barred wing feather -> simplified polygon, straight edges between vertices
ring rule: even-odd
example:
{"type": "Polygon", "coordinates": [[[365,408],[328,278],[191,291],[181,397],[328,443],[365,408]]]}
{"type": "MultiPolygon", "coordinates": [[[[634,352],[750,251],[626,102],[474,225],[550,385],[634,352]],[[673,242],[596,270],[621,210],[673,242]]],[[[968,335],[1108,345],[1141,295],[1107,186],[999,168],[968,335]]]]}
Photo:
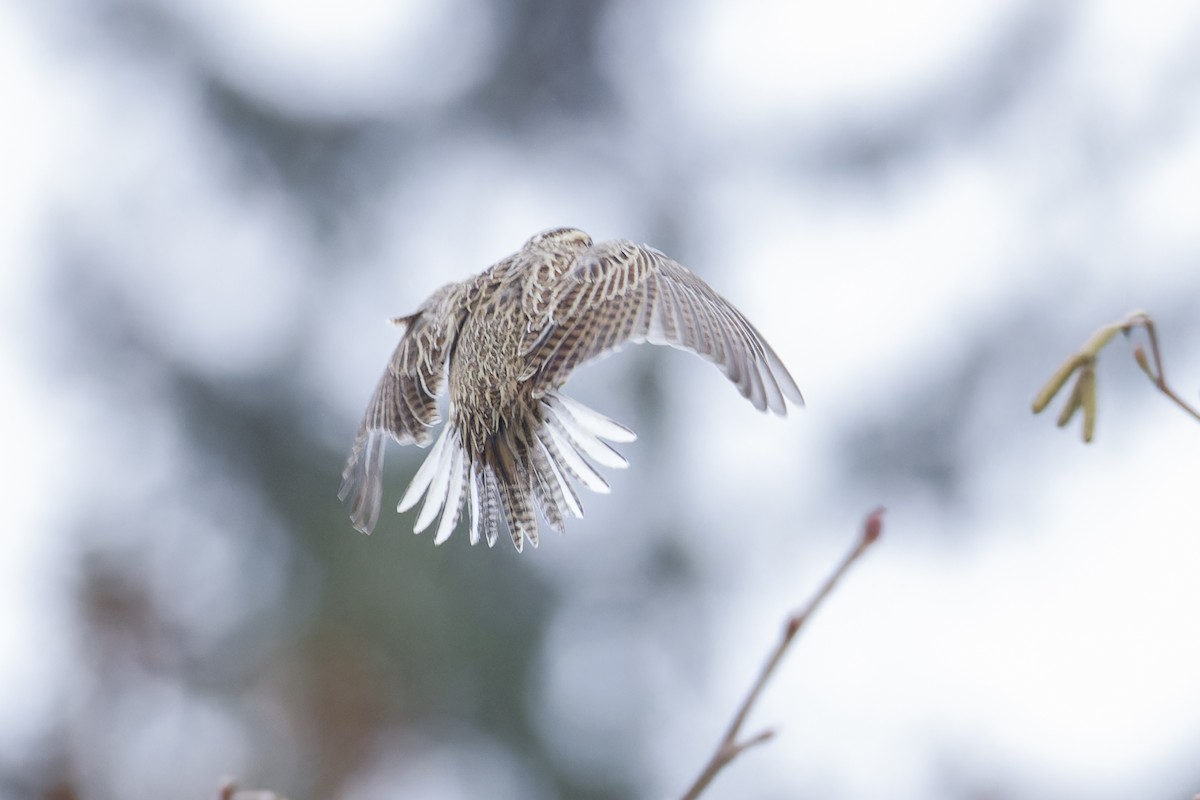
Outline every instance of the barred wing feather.
{"type": "Polygon", "coordinates": [[[745,316],[695,274],[660,252],[628,241],[609,241],[589,248],[563,278],[547,293],[539,309],[541,326],[529,332],[524,350],[531,363],[535,397],[560,388],[575,368],[632,342],[670,345],[696,354],[716,364],[756,408],[786,416],[786,400],[802,405],[802,395],[782,361],[745,316]]]}
{"type": "Polygon", "coordinates": [[[388,435],[402,445],[413,444],[425,447],[433,440],[432,427],[438,423],[437,399],[445,380],[445,363],[456,328],[457,318],[444,312],[454,286],[450,285],[438,291],[411,316],[394,320],[407,328],[368,404],[343,472],[338,497],[343,500],[350,498],[351,519],[356,528],[366,533],[372,532],[378,519],[382,498],[384,451],[388,435]]]}

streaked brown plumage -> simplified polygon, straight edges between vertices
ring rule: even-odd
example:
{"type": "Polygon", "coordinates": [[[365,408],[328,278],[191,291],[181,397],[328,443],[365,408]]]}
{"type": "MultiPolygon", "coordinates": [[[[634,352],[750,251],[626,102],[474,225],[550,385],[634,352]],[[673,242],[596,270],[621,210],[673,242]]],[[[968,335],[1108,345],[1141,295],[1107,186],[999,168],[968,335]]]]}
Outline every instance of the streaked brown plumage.
{"type": "Polygon", "coordinates": [[[591,463],[620,468],[628,464],[607,442],[633,441],[633,432],[560,393],[574,368],[632,342],[672,345],[695,353],[715,363],[757,409],[786,415],[785,399],[802,405],[802,395],[784,365],[746,318],[697,276],[659,251],[622,240],[594,244],[586,233],[565,227],[535,235],[518,251],[473,278],[439,288],[414,314],[395,320],[406,329],[368,406],[343,474],[339,497],[350,502],[352,523],[367,534],[376,526],[381,502],[385,436],[404,444],[429,445],[437,421],[437,398],[449,373],[449,420],[397,507],[401,512],[426,497],[414,528],[419,533],[441,513],[435,544],[444,541],[455,528],[464,502],[470,510],[470,541],[495,543],[503,519],[519,552],[526,539],[538,546],[538,511],[554,531],[564,531],[566,515],[582,517],[582,507],[572,480],[601,493],[609,487],[591,463]]]}

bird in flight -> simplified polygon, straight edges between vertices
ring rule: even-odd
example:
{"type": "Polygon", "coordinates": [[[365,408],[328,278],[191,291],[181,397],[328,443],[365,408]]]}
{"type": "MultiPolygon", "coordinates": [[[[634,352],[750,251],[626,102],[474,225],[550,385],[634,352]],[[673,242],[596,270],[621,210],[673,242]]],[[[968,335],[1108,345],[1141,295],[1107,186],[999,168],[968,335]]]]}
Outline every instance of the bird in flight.
{"type": "Polygon", "coordinates": [[[562,227],[535,235],[517,252],[467,280],[442,286],[411,315],[393,320],[405,332],[371,398],[344,469],[338,498],[349,501],[351,520],[357,529],[369,534],[377,523],[382,499],[384,451],[387,436],[402,444],[430,445],[438,422],[437,399],[449,377],[449,419],[399,502],[398,511],[405,512],[425,497],[414,527],[418,534],[440,516],[434,544],[444,542],[456,527],[464,504],[469,508],[469,541],[495,544],[503,522],[519,552],[526,541],[538,546],[538,511],[553,531],[564,532],[566,516],[583,517],[575,482],[602,494],[610,488],[594,465],[624,469],[629,463],[608,444],[634,441],[633,431],[566,396],[561,390],[575,368],[634,342],[668,345],[690,351],[714,363],[756,408],[786,416],[786,400],[802,406],[803,396],[785,366],[751,323],[734,307],[691,271],[657,250],[622,239],[595,244],[584,231],[562,227]]]}

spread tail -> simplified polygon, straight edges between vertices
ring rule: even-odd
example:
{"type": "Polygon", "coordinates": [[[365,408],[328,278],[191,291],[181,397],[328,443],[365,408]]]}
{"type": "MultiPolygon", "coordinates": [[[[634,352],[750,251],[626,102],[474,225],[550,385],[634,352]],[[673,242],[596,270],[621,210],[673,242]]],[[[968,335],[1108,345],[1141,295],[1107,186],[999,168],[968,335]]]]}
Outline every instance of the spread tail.
{"type": "Polygon", "coordinates": [[[628,467],[628,462],[606,442],[632,442],[637,436],[626,427],[561,394],[552,391],[540,398],[533,411],[486,440],[482,453],[468,455],[457,426],[448,422],[398,504],[398,511],[405,512],[425,497],[413,531],[422,532],[440,515],[434,544],[445,542],[455,528],[465,502],[469,509],[469,534],[472,545],[482,538],[494,546],[503,520],[519,552],[527,538],[535,548],[539,542],[538,511],[554,531],[564,532],[566,516],[583,517],[582,505],[572,482],[576,482],[598,493],[609,493],[609,486],[593,464],[616,468],[628,467]]]}

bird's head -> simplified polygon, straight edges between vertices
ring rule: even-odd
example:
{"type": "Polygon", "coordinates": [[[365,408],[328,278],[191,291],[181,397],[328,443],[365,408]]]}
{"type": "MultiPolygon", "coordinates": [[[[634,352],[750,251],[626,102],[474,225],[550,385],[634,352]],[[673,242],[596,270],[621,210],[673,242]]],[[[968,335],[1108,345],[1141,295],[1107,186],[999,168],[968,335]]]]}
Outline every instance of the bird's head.
{"type": "Polygon", "coordinates": [[[544,231],[535,235],[526,242],[523,249],[556,252],[576,252],[591,247],[593,243],[591,237],[583,231],[575,228],[564,227],[544,231]]]}

